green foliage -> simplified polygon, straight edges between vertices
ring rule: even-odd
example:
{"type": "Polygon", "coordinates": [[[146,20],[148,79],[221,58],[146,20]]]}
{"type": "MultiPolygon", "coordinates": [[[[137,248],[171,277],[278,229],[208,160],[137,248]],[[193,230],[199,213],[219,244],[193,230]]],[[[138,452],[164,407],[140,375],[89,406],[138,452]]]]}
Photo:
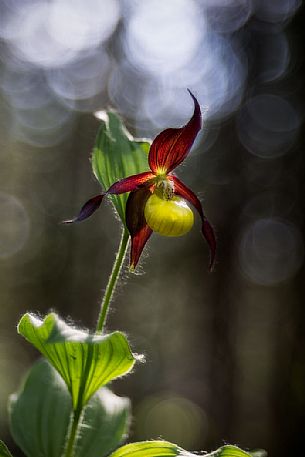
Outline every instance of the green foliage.
{"type": "MultiPolygon", "coordinates": [[[[132,443],[121,447],[109,456],[112,457],[172,457],[176,456],[187,457],[196,457],[196,455],[185,450],[172,443],[164,441],[145,441],[143,442],[132,443]]],[[[251,457],[252,453],[248,453],[237,447],[232,445],[225,445],[215,451],[208,454],[204,454],[205,457],[251,457]]]]}
{"type": "Polygon", "coordinates": [[[103,457],[107,455],[119,445],[127,437],[130,413],[130,403],[128,399],[116,396],[108,388],[102,388],[93,396],[85,408],[82,418],[78,437],[75,448],[75,457],[103,457]]]}
{"type": "Polygon", "coordinates": [[[31,314],[25,314],[21,319],[18,325],[18,332],[23,336],[41,352],[57,370],[64,380],[72,396],[73,408],[80,410],[97,390],[114,379],[128,373],[133,367],[135,360],[125,336],[120,332],[114,332],[108,335],[92,335],[87,332],[78,330],[68,325],[55,314],[51,313],[42,320],[31,314]]]}
{"type": "Polygon", "coordinates": [[[110,457],[165,457],[184,456],[191,455],[176,445],[169,442],[163,441],[145,441],[143,442],[132,443],[121,447],[112,453],[110,457]]]}
{"type": "Polygon", "coordinates": [[[4,442],[0,440],[0,457],[12,457],[12,455],[5,444],[4,443],[4,442]]]}
{"type": "Polygon", "coordinates": [[[71,397],[64,382],[57,372],[50,366],[46,360],[41,360],[32,367],[18,393],[11,395],[9,404],[10,422],[12,435],[15,441],[25,454],[29,457],[39,456],[58,457],[62,455],[65,443],[66,434],[69,427],[70,417],[72,409],[71,397]]]}
{"type": "MultiPolygon", "coordinates": [[[[92,166],[94,174],[102,186],[105,191],[115,182],[128,176],[140,173],[149,170],[148,161],[148,152],[151,144],[146,140],[137,140],[127,131],[119,116],[115,113],[111,111],[104,114],[104,120],[101,121],[101,125],[98,132],[92,155],[92,166]]],[[[116,195],[111,196],[114,205],[123,223],[125,224],[125,210],[128,194],[116,195]]]]}
{"type": "MultiPolygon", "coordinates": [[[[176,457],[196,457],[196,455],[184,450],[175,444],[159,440],[134,443],[117,448],[126,436],[128,430],[130,411],[130,403],[128,399],[118,397],[104,386],[116,378],[127,374],[133,367],[136,360],[130,349],[127,339],[122,333],[117,331],[107,335],[79,330],[63,321],[56,314],[52,313],[42,319],[32,314],[26,314],[21,318],[17,331],[47,358],[37,362],[30,370],[19,391],[10,397],[9,407],[11,431],[16,442],[27,457],[176,457]]],[[[150,142],[134,139],[126,129],[121,120],[114,112],[107,112],[101,124],[92,155],[92,169],[105,191],[116,181],[148,170],[148,155],[150,142]]],[[[114,267],[102,307],[97,329],[102,329],[115,283],[123,261],[128,239],[128,234],[125,226],[125,239],[118,265],[114,267]]],[[[205,455],[209,457],[266,457],[266,453],[261,449],[248,453],[233,445],[225,445],[215,451],[205,455]]],[[[110,196],[123,224],[125,224],[125,211],[128,194],[110,196]]],[[[4,443],[0,440],[0,457],[12,457],[4,443]]]]}
{"type": "MultiPolygon", "coordinates": [[[[46,360],[42,359],[35,364],[29,372],[24,383],[19,392],[11,396],[9,408],[12,435],[19,446],[28,457],[46,456],[51,457],[62,457],[65,446],[65,442],[73,412],[70,394],[64,382],[57,372],[46,360]]],[[[121,443],[126,434],[128,426],[130,405],[128,399],[118,397],[105,387],[96,392],[84,409],[79,426],[79,431],[74,450],[75,457],[102,457],[107,455],[121,443]]],[[[7,457],[11,454],[3,454],[3,457],[7,457]]]]}
{"type": "Polygon", "coordinates": [[[207,455],[206,457],[210,456],[217,457],[251,457],[251,454],[245,451],[244,451],[236,446],[232,445],[226,445],[207,455]]]}

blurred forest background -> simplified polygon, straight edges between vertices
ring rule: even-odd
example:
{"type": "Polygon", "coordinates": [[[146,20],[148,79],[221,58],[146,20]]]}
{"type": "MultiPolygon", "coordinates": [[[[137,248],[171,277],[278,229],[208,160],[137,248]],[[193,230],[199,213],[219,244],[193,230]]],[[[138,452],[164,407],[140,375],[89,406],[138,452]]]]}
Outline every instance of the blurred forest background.
{"type": "Polygon", "coordinates": [[[194,109],[186,88],[191,88],[201,104],[206,124],[186,163],[177,170],[180,178],[203,198],[205,211],[217,232],[219,248],[215,273],[208,273],[208,248],[201,238],[199,220],[187,236],[173,240],[153,235],[137,275],[129,274],[126,267],[108,322],[108,329],[119,329],[127,333],[134,351],[145,354],[147,363],[138,365],[133,374],[112,384],[114,392],[132,398],[133,412],[130,440],[163,437],[191,450],[211,450],[226,442],[249,448],[266,448],[271,456],[303,456],[305,401],[305,337],[304,224],[305,188],[304,127],[304,9],[299,0],[72,0],[0,0],[0,88],[1,92],[0,143],[0,305],[0,436],[14,449],[9,437],[6,408],[8,395],[16,390],[24,373],[39,354],[16,334],[16,325],[22,313],[31,310],[43,315],[52,309],[81,326],[94,328],[102,290],[106,284],[120,237],[120,226],[108,202],[87,223],[63,227],[59,221],[72,217],[89,197],[100,191],[92,174],[89,159],[99,124],[95,112],[115,107],[134,136],[152,138],[164,128],[183,125],[194,109]]]}

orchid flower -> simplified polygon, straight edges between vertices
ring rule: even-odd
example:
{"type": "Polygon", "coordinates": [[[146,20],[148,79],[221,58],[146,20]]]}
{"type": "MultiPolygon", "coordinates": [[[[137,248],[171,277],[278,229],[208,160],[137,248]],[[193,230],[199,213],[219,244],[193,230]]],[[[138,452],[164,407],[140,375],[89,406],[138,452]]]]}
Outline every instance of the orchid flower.
{"type": "Polygon", "coordinates": [[[145,245],[153,232],[172,237],[184,235],[192,228],[194,221],[194,215],[188,204],[189,203],[198,211],[202,224],[201,231],[210,248],[210,261],[209,268],[212,269],[215,259],[216,241],[213,229],[204,214],[201,203],[195,193],[174,175],[173,170],[185,160],[201,127],[201,113],[199,103],[193,94],[189,91],[194,103],[194,112],[192,117],[186,125],[180,128],[170,128],[163,131],[157,136],[151,145],[148,156],[148,165],[151,170],[129,176],[114,183],[103,193],[93,197],[84,204],[79,213],[73,220],[65,221],[66,223],[79,222],[91,216],[99,207],[105,195],[117,195],[130,192],[126,205],[126,225],[130,234],[131,240],[130,269],[134,271],[145,245]]]}

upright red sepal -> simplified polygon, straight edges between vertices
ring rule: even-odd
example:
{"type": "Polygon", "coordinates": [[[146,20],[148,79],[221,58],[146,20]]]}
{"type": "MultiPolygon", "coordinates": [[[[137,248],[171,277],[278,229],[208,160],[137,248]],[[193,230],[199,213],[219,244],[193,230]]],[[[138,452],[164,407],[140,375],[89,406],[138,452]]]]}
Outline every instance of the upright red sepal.
{"type": "Polygon", "coordinates": [[[148,159],[151,170],[155,173],[168,173],[178,166],[186,157],[190,150],[201,127],[201,113],[199,103],[193,94],[189,91],[190,94],[194,102],[194,112],[192,117],[188,123],[182,128],[173,128],[167,129],[162,132],[156,137],[151,146],[148,159]]]}

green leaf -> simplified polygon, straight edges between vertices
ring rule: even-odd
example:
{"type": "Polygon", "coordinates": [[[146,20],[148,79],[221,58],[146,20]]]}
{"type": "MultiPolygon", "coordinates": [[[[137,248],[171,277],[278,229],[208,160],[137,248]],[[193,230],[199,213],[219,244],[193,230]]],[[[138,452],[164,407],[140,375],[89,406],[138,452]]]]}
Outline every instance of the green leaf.
{"type": "Polygon", "coordinates": [[[87,332],[78,330],[68,325],[55,314],[51,313],[43,320],[31,314],[25,314],[21,319],[18,325],[18,332],[23,336],[43,354],[62,376],[72,396],[73,408],[78,409],[85,405],[93,394],[100,388],[116,378],[128,373],[132,368],[136,360],[130,349],[127,339],[121,332],[114,332],[108,335],[92,335],[87,332]]]}
{"type": "Polygon", "coordinates": [[[15,441],[25,454],[29,457],[45,456],[50,457],[61,457],[64,447],[66,434],[68,429],[72,410],[71,397],[64,382],[57,372],[43,359],[33,365],[19,391],[10,397],[9,405],[10,423],[12,435],[15,441]]]}
{"type": "MultiPolygon", "coordinates": [[[[97,136],[92,155],[92,166],[94,174],[102,186],[105,191],[115,182],[128,176],[140,173],[149,170],[148,159],[148,153],[150,146],[149,140],[137,140],[128,132],[121,119],[116,113],[111,111],[103,113],[103,118],[97,136]]],[[[125,224],[125,210],[128,194],[116,195],[110,197],[123,223],[125,224]]]]}
{"type": "Polygon", "coordinates": [[[142,441],[144,442],[131,443],[117,449],[110,457],[160,457],[189,456],[193,455],[179,447],[175,444],[169,442],[163,441],[142,441]]]}
{"type": "MultiPolygon", "coordinates": [[[[73,415],[71,397],[66,385],[59,374],[46,360],[42,359],[31,368],[20,391],[10,397],[9,411],[12,435],[19,446],[28,457],[46,456],[51,457],[62,457],[67,435],[70,428],[70,422],[73,415]]],[[[102,457],[107,455],[120,444],[125,437],[128,428],[130,405],[128,399],[119,397],[106,388],[101,388],[90,400],[84,409],[79,426],[78,436],[74,451],[75,457],[102,457]]],[[[11,454],[3,454],[3,457],[11,457],[11,454]]]]}
{"type": "Polygon", "coordinates": [[[75,457],[102,457],[107,455],[119,445],[126,438],[129,426],[130,408],[130,401],[126,398],[118,397],[106,388],[102,388],[93,396],[85,408],[78,434],[79,437],[76,443],[75,450],[75,457]]]}
{"type": "Polygon", "coordinates": [[[5,444],[4,443],[4,442],[0,440],[0,457],[12,457],[12,455],[5,444]]]}
{"type": "Polygon", "coordinates": [[[206,457],[212,456],[215,457],[251,457],[251,454],[245,451],[234,445],[225,445],[215,451],[211,453],[206,455],[206,457]]]}

